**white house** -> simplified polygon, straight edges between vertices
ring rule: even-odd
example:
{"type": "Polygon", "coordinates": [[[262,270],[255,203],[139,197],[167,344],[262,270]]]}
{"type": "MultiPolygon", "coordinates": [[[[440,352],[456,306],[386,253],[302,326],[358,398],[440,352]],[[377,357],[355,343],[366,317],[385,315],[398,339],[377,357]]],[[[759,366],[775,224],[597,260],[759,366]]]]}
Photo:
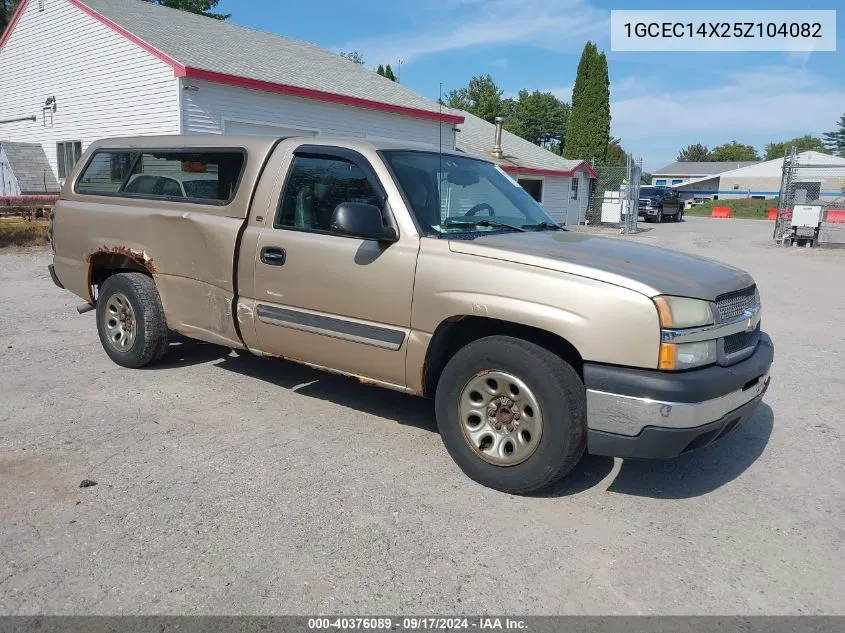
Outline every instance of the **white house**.
{"type": "Polygon", "coordinates": [[[583,221],[589,204],[590,180],[596,178],[596,174],[588,163],[578,160],[568,160],[505,130],[501,130],[500,147],[496,148],[496,125],[464,111],[453,111],[465,118],[464,122],[458,125],[456,148],[460,151],[494,160],[503,170],[507,172],[541,204],[549,215],[559,224],[577,224],[583,221]]]}
{"type": "Polygon", "coordinates": [[[58,179],[62,180],[90,142],[103,137],[166,134],[222,134],[321,135],[388,138],[455,149],[455,127],[464,117],[442,109],[437,103],[329,51],[303,42],[136,0],[23,0],[0,42],[0,140],[40,143],[58,179]]]}

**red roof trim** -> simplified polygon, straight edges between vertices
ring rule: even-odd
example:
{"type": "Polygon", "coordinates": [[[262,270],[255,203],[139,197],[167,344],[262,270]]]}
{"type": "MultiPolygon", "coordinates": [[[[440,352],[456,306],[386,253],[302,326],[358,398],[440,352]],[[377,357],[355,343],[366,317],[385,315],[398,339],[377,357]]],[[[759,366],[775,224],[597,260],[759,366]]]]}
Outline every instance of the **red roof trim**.
{"type": "MultiPolygon", "coordinates": [[[[377,101],[317,90],[253,79],[195,68],[188,68],[148,43],[89,7],[81,0],[68,0],[71,4],[170,66],[174,72],[174,77],[189,77],[238,87],[247,88],[329,102],[382,111],[412,117],[446,122],[456,124],[464,122],[464,117],[455,115],[384,103],[377,101]]],[[[19,15],[29,0],[24,0],[4,36],[3,41],[8,37],[19,15]]]]}
{"type": "Polygon", "coordinates": [[[30,0],[23,0],[18,7],[7,28],[0,38],[0,50],[2,48],[11,35],[11,34],[20,18],[23,14],[30,0]]]}
{"type": "Polygon", "coordinates": [[[597,178],[597,175],[587,162],[582,162],[573,169],[569,171],[563,170],[554,170],[514,166],[503,166],[502,169],[507,172],[525,175],[548,176],[570,177],[574,176],[576,171],[581,170],[586,171],[591,179],[597,178]]]}
{"type": "Polygon", "coordinates": [[[174,71],[174,76],[178,77],[183,75],[185,69],[183,65],[164,53],[96,11],[92,9],[79,0],[68,0],[71,4],[85,13],[151,54],[171,67],[174,71]]]}
{"type": "Polygon", "coordinates": [[[390,104],[356,97],[284,84],[271,82],[190,67],[185,67],[185,77],[239,87],[295,96],[311,99],[376,110],[402,115],[433,120],[440,120],[455,124],[464,122],[464,117],[455,115],[390,104]]]}

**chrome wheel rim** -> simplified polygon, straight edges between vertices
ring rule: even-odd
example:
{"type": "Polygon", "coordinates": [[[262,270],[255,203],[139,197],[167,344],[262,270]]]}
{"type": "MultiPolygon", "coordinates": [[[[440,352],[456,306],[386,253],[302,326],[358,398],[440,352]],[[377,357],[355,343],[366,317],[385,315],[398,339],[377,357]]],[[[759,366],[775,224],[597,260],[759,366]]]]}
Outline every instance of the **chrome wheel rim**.
{"type": "Polygon", "coordinates": [[[106,339],[111,347],[117,352],[126,353],[130,351],[135,342],[137,329],[134,310],[127,296],[122,293],[114,293],[108,297],[104,314],[104,322],[103,326],[106,339]]]}
{"type": "Polygon", "coordinates": [[[502,371],[488,371],[477,375],[470,379],[461,392],[459,404],[460,425],[464,439],[476,455],[488,463],[500,466],[512,466],[527,460],[538,448],[543,430],[543,417],[537,398],[525,382],[510,373],[502,371]]]}

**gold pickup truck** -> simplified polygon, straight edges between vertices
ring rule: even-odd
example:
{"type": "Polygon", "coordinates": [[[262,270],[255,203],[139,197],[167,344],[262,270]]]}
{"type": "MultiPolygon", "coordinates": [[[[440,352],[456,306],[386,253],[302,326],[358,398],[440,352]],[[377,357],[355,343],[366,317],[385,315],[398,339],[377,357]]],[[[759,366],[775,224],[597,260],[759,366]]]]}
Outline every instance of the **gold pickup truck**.
{"type": "Polygon", "coordinates": [[[606,239],[560,228],[516,182],[491,162],[459,153],[425,151],[394,143],[345,139],[174,136],[109,139],[92,144],[64,185],[51,228],[54,258],[49,270],[55,283],[84,299],[80,311],[94,309],[102,348],[116,364],[135,369],[164,357],[171,332],[267,357],[284,358],[434,400],[438,427],[448,451],[466,475],[487,486],[515,494],[539,490],[570,472],[585,452],[622,457],[667,458],[710,444],[750,418],[768,386],[774,346],[760,328],[760,297],[749,274],[716,262],[617,239],[606,239]]]}

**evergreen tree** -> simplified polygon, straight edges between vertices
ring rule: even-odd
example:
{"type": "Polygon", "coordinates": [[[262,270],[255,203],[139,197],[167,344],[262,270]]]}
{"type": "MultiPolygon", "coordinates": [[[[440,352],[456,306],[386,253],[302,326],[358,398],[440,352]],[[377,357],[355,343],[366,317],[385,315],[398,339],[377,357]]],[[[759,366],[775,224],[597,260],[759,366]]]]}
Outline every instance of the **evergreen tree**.
{"type": "Polygon", "coordinates": [[[379,64],[379,65],[377,68],[376,73],[381,76],[385,76],[385,70],[383,66],[384,65],[379,64]]]}
{"type": "Polygon", "coordinates": [[[0,0],[0,35],[3,34],[10,23],[20,3],[20,0],[0,0]]]}
{"type": "Polygon", "coordinates": [[[845,113],[840,118],[837,124],[837,129],[823,134],[824,144],[831,153],[838,156],[845,157],[845,113]]]}
{"type": "Polygon", "coordinates": [[[680,151],[676,159],[677,161],[684,162],[708,162],[714,160],[712,154],[707,146],[699,143],[689,145],[680,151]]]}
{"type": "Polygon", "coordinates": [[[221,14],[211,11],[219,4],[220,0],[145,0],[148,2],[176,9],[193,13],[220,20],[227,20],[232,14],[221,14]]]}
{"type": "Polygon", "coordinates": [[[384,76],[392,81],[396,82],[396,77],[393,72],[391,67],[388,63],[384,69],[384,76]]]}
{"type": "Polygon", "coordinates": [[[607,154],[610,137],[610,101],[608,68],[605,54],[599,52],[595,44],[587,41],[580,59],[573,91],[571,111],[567,125],[564,147],[564,156],[571,159],[591,160],[596,159],[602,160],[607,154]]]}
{"type": "Polygon", "coordinates": [[[446,96],[446,103],[448,107],[467,111],[489,122],[494,122],[495,117],[501,115],[502,107],[501,96],[503,92],[494,81],[489,74],[485,76],[473,76],[466,87],[450,91],[446,96]]]}

